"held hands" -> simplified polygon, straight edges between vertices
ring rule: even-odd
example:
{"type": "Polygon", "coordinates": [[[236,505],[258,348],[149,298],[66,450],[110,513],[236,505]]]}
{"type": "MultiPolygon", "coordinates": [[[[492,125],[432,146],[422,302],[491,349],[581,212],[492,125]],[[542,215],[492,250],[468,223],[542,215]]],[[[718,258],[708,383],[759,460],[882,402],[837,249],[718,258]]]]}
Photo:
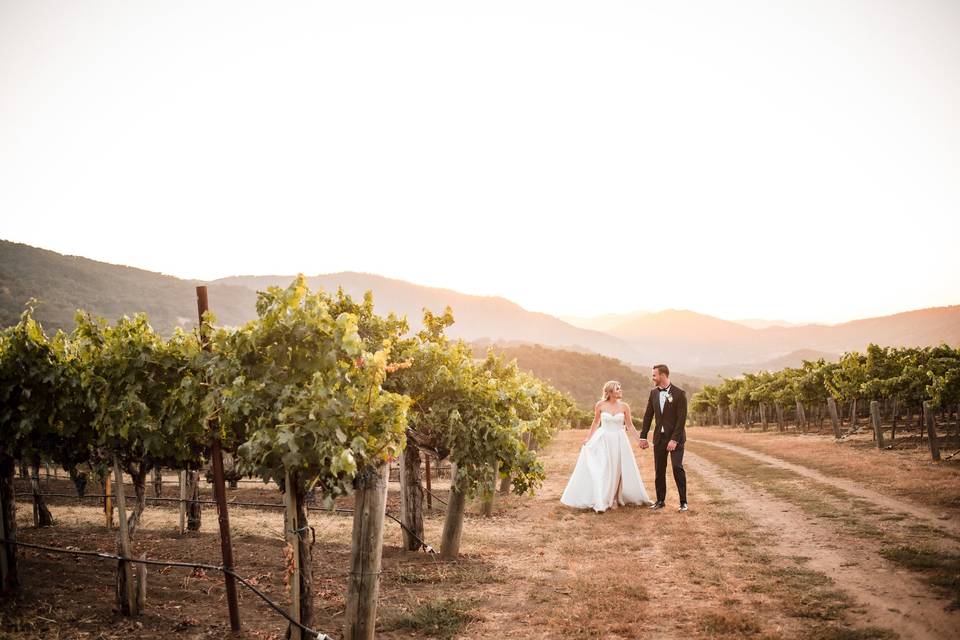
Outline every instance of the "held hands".
{"type": "Polygon", "coordinates": [[[640,437],[639,438],[639,445],[641,449],[646,449],[650,446],[646,438],[640,437]]]}
{"type": "Polygon", "coordinates": [[[673,452],[671,451],[673,451],[677,448],[678,444],[675,440],[670,440],[667,445],[667,451],[673,452]]]}

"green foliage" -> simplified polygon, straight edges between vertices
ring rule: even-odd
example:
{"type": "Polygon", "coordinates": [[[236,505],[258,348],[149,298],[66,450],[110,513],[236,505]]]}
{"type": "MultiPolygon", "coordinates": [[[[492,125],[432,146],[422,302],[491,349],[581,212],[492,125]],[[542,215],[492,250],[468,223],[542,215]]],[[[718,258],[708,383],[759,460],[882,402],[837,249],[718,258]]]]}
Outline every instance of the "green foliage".
{"type": "Polygon", "coordinates": [[[838,363],[804,361],[800,368],[787,368],[777,372],[766,371],[756,374],[746,374],[741,378],[726,378],[718,385],[708,385],[693,397],[691,404],[693,412],[715,411],[718,406],[725,407],[732,405],[743,408],[755,406],[760,402],[790,404],[798,399],[805,404],[823,404],[830,395],[838,400],[895,398],[915,407],[929,400],[937,407],[953,406],[960,403],[960,349],[946,346],[916,348],[890,348],[870,344],[864,354],[857,352],[846,353],[838,363]]]}
{"type": "Polygon", "coordinates": [[[240,444],[237,450],[241,470],[283,483],[286,471],[291,471],[303,490],[317,487],[323,495],[332,497],[349,492],[358,471],[396,456],[402,450],[409,398],[383,389],[393,341],[397,339],[403,323],[376,318],[370,301],[359,307],[341,293],[335,298],[323,292],[310,293],[302,275],[285,289],[272,287],[258,295],[256,319],[234,331],[220,331],[214,338],[209,373],[214,391],[210,406],[217,407],[225,441],[240,444]]]}
{"type": "Polygon", "coordinates": [[[0,332],[0,429],[6,452],[19,457],[41,454],[70,468],[84,462],[103,467],[117,455],[126,469],[142,478],[151,466],[200,467],[215,429],[226,451],[236,451],[239,470],[283,483],[288,470],[302,491],[316,487],[328,498],[348,492],[358,472],[399,455],[408,433],[420,444],[457,463],[459,488],[469,493],[478,492],[496,467],[520,494],[542,483],[543,469],[532,449],[549,441],[555,432],[581,417],[574,400],[492,351],[479,361],[465,343],[448,341],[444,331],[454,322],[451,310],[437,316],[425,311],[423,331],[410,337],[405,319],[376,316],[370,294],[359,302],[342,293],[309,292],[302,275],[287,288],[272,287],[257,297],[257,318],[238,328],[213,330],[206,349],[198,335],[177,330],[165,340],[142,314],[113,323],[77,312],[73,332],[48,338],[28,308],[17,325],[0,332]]]}
{"type": "Polygon", "coordinates": [[[90,428],[91,413],[80,388],[80,368],[66,336],[61,331],[50,339],[33,316],[32,301],[16,325],[0,332],[0,439],[7,454],[26,459],[42,456],[71,469],[90,456],[94,445],[90,428]]]}
{"type": "Polygon", "coordinates": [[[196,337],[178,330],[167,341],[154,331],[142,313],[132,318],[123,317],[113,325],[78,312],[70,346],[79,363],[81,386],[92,415],[90,426],[96,435],[98,447],[109,457],[117,454],[126,468],[133,464],[140,465],[139,474],[158,464],[181,468],[189,462],[197,463],[209,439],[201,407],[204,391],[200,344],[196,337]]]}
{"type": "Polygon", "coordinates": [[[449,308],[439,315],[424,311],[423,330],[404,344],[401,359],[410,364],[389,381],[390,388],[411,397],[409,435],[416,443],[457,464],[459,488],[470,494],[477,493],[490,478],[496,463],[501,476],[510,478],[515,492],[521,495],[542,483],[543,469],[528,445],[533,443],[545,444],[555,432],[576,417],[576,406],[571,398],[519,369],[515,361],[508,362],[491,351],[482,362],[476,362],[469,347],[463,343],[449,341],[444,331],[455,322],[449,308]]]}

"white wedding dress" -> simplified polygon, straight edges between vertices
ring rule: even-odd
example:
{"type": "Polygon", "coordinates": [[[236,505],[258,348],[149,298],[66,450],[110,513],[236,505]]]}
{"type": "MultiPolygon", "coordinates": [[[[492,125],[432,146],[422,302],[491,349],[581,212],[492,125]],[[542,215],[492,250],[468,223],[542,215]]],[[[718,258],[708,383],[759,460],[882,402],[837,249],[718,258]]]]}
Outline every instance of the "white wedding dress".
{"type": "Polygon", "coordinates": [[[623,413],[612,414],[604,411],[600,416],[600,424],[590,439],[581,449],[575,468],[561,497],[561,503],[581,509],[592,508],[599,513],[615,506],[616,501],[619,505],[632,504],[652,504],[642,481],[627,435],[623,413]],[[617,499],[619,485],[619,501],[617,499]]]}

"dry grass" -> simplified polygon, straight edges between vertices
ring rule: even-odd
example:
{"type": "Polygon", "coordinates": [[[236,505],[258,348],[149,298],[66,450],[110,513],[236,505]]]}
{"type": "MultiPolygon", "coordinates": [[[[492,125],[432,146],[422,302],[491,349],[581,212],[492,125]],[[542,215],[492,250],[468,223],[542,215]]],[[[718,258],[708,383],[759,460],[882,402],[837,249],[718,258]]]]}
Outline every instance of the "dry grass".
{"type": "MultiPolygon", "coordinates": [[[[803,560],[774,555],[765,534],[744,518],[736,503],[724,498],[689,468],[691,512],[626,508],[602,514],[572,510],[559,504],[559,496],[573,467],[583,431],[564,432],[543,453],[549,480],[535,497],[497,496],[492,519],[478,517],[476,504],[470,505],[458,562],[440,562],[436,556],[402,551],[399,526],[387,521],[377,638],[438,637],[481,638],[737,638],[886,638],[867,629],[853,629],[845,612],[848,602],[823,575],[803,568],[803,560]]],[[[24,560],[24,569],[55,572],[67,561],[77,576],[86,576],[86,589],[96,588],[101,600],[82,601],[71,583],[53,580],[31,583],[38,590],[16,608],[3,610],[5,629],[34,620],[54,602],[56,626],[40,622],[35,629],[9,634],[15,639],[50,637],[55,629],[63,638],[98,637],[164,637],[174,628],[191,638],[226,636],[221,583],[216,579],[186,579],[180,574],[152,577],[144,629],[129,626],[110,611],[111,567],[102,565],[98,573],[73,559],[33,557],[24,560]],[[208,614],[200,621],[189,611],[198,610],[208,614]]],[[[336,636],[342,627],[351,517],[311,511],[310,520],[318,538],[313,557],[317,609],[315,627],[336,636]]],[[[288,600],[282,578],[282,512],[235,508],[230,513],[241,574],[256,576],[269,594],[283,604],[288,600]]],[[[217,562],[216,512],[206,509],[201,533],[176,536],[177,511],[149,506],[135,545],[151,555],[217,562]]],[[[85,536],[84,544],[112,550],[113,535],[102,528],[102,515],[96,507],[61,504],[50,507],[61,524],[51,534],[31,529],[29,508],[19,510],[22,539],[50,539],[60,546],[77,543],[71,536],[85,536]]],[[[244,602],[244,626],[258,638],[281,638],[285,627],[278,617],[246,595],[244,602]]],[[[438,545],[443,513],[437,511],[427,516],[425,538],[438,545]]],[[[636,452],[646,486],[653,489],[651,452],[636,452]]],[[[667,503],[672,506],[676,495],[670,478],[667,503]]],[[[389,504],[396,505],[397,485],[392,483],[389,504]]]]}
{"type": "Polygon", "coordinates": [[[941,508],[955,517],[960,517],[960,456],[948,461],[932,462],[929,449],[912,447],[880,451],[876,449],[867,434],[850,441],[836,442],[832,435],[824,435],[750,431],[745,433],[742,429],[707,427],[692,427],[687,429],[689,437],[708,440],[715,440],[745,446],[819,471],[825,474],[868,483],[873,490],[892,496],[906,498],[920,504],[941,508]]]}
{"type": "Polygon", "coordinates": [[[881,551],[882,556],[910,570],[924,574],[931,585],[940,590],[952,600],[951,604],[952,608],[960,609],[960,556],[939,551],[929,548],[920,548],[909,546],[901,546],[881,551]]]}

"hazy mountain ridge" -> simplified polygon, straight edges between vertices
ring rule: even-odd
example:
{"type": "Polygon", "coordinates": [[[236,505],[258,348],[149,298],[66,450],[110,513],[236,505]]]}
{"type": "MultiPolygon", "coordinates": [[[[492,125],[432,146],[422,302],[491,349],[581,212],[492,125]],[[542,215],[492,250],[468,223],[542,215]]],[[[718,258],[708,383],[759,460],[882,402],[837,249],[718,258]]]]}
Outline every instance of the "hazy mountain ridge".
{"type": "MultiPolygon", "coordinates": [[[[449,335],[469,341],[485,338],[517,340],[573,349],[620,355],[630,359],[639,357],[629,345],[617,338],[601,332],[575,327],[549,314],[527,311],[517,304],[501,297],[467,295],[450,289],[431,288],[377,275],[352,272],[343,272],[307,277],[309,287],[333,291],[340,287],[351,296],[360,297],[368,290],[372,290],[376,312],[383,314],[390,312],[406,317],[412,329],[417,330],[422,324],[422,309],[426,308],[441,313],[446,306],[452,307],[456,323],[449,329],[449,335]]],[[[253,290],[270,285],[286,286],[294,276],[234,277],[218,279],[215,283],[246,287],[253,290]]]]}
{"type": "MultiPolygon", "coordinates": [[[[515,359],[520,368],[548,381],[555,387],[572,395],[580,407],[592,411],[594,405],[600,398],[603,385],[613,378],[621,383],[625,401],[632,406],[633,418],[642,418],[648,395],[653,386],[650,369],[634,367],[617,359],[593,353],[583,353],[545,347],[541,345],[478,341],[471,344],[477,357],[482,357],[489,348],[511,360],[515,359]]],[[[701,389],[708,380],[672,371],[671,381],[691,394],[701,389]]]]}
{"type": "MultiPolygon", "coordinates": [[[[372,289],[377,312],[405,315],[414,330],[420,325],[423,307],[439,312],[451,305],[456,321],[449,334],[470,341],[482,340],[534,343],[575,352],[593,352],[643,367],[662,361],[677,370],[711,376],[737,368],[743,371],[766,367],[773,361],[796,362],[795,352],[806,350],[831,354],[864,349],[869,342],[893,346],[927,346],[941,343],[960,344],[960,306],[930,308],[832,325],[771,326],[757,329],[688,310],[610,314],[601,318],[612,325],[609,332],[584,329],[545,313],[531,312],[502,297],[470,295],[447,289],[432,288],[372,274],[346,272],[308,277],[309,286],[334,291],[339,286],[354,297],[372,289]]],[[[36,315],[48,330],[72,328],[75,309],[80,308],[111,319],[145,310],[158,331],[169,334],[175,326],[192,327],[196,322],[195,286],[203,282],[71,256],[0,240],[0,322],[4,327],[16,322],[30,296],[40,300],[36,315]]],[[[238,325],[255,317],[256,290],[270,285],[287,286],[294,276],[234,276],[209,283],[211,306],[221,325],[238,325]]]]}
{"type": "Polygon", "coordinates": [[[703,370],[692,370],[691,374],[708,379],[718,377],[736,377],[746,373],[755,373],[761,371],[778,371],[788,367],[795,368],[800,366],[805,360],[816,361],[822,358],[826,361],[836,361],[840,359],[840,354],[819,351],[811,349],[801,349],[766,361],[755,363],[740,363],[714,366],[703,370]]]}
{"type": "MultiPolygon", "coordinates": [[[[48,331],[73,329],[75,312],[80,309],[111,319],[140,312],[147,313],[153,326],[159,331],[169,334],[176,326],[193,327],[197,322],[195,287],[203,283],[126,266],[114,265],[76,256],[69,256],[0,239],[0,327],[17,323],[29,297],[37,298],[36,316],[48,331]]],[[[253,314],[255,297],[246,289],[213,284],[209,289],[210,298],[216,304],[215,313],[220,324],[234,325],[242,323],[253,314]]]]}

